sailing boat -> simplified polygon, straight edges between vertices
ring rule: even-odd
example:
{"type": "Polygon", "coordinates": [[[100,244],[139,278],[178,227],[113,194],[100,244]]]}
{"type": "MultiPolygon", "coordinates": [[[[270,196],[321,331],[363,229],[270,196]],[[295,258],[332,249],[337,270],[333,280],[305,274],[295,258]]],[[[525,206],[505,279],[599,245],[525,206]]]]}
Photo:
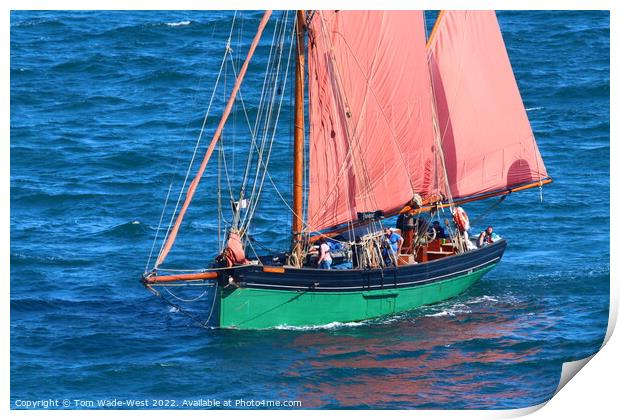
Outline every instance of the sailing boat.
{"type": "Polygon", "coordinates": [[[507,241],[500,238],[476,245],[469,235],[469,221],[462,204],[498,197],[550,183],[519,92],[494,11],[441,11],[427,40],[423,11],[296,11],[295,86],[292,225],[290,248],[282,253],[247,258],[245,248],[250,242],[241,214],[256,199],[242,191],[232,207],[233,217],[218,257],[208,268],[192,272],[169,272],[163,265],[222,132],[271,11],[264,14],[200,167],[186,190],[185,199],[165,237],[155,263],[142,277],[143,284],[161,297],[168,288],[196,290],[195,285],[214,289],[208,325],[227,328],[258,329],[279,326],[311,326],[362,320],[397,313],[452,298],[468,288],[501,261],[507,241]],[[394,233],[384,231],[391,217],[398,216],[396,250],[388,240],[394,233]],[[305,144],[305,89],[308,88],[309,136],[305,144]],[[332,269],[317,268],[318,254],[332,258],[332,269]],[[429,224],[446,216],[442,224],[429,224]],[[310,159],[306,165],[306,145],[310,159]]]}

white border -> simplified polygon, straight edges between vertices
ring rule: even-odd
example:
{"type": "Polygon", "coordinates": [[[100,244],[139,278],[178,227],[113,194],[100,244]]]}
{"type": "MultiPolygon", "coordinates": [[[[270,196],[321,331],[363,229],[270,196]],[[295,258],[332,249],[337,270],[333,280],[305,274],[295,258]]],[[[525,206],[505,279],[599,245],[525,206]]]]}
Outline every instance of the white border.
{"type": "MultiPolygon", "coordinates": [[[[4,61],[0,71],[2,82],[2,125],[5,140],[1,142],[0,167],[2,174],[2,197],[0,209],[4,223],[0,226],[3,259],[1,284],[3,313],[2,332],[2,370],[0,408],[3,413],[13,417],[27,418],[43,416],[54,418],[80,417],[105,418],[120,415],[124,417],[145,416],[178,416],[203,419],[209,415],[223,418],[250,415],[254,418],[313,418],[318,414],[313,411],[255,411],[249,412],[223,411],[210,413],[199,411],[156,412],[130,411],[125,412],[97,411],[9,411],[10,381],[9,337],[10,295],[9,287],[10,269],[9,201],[10,187],[9,143],[10,133],[10,10],[44,9],[128,9],[173,10],[226,9],[378,9],[489,9],[516,9],[541,10],[546,9],[611,10],[611,34],[615,33],[618,26],[618,6],[612,1],[594,0],[590,2],[570,0],[560,2],[547,0],[501,1],[416,1],[410,2],[385,0],[381,1],[359,0],[354,2],[317,0],[311,2],[274,0],[268,1],[246,0],[207,1],[187,0],[147,0],[121,1],[117,0],[82,2],[72,0],[56,1],[10,0],[3,3],[1,36],[4,61]]],[[[618,282],[613,259],[611,265],[611,297],[610,320],[605,347],[595,356],[576,380],[572,381],[545,405],[519,410],[495,411],[384,411],[380,415],[425,418],[498,418],[519,416],[536,411],[531,417],[543,419],[560,418],[565,416],[578,417],[608,418],[610,413],[617,412],[617,392],[619,344],[617,338],[610,338],[617,318],[618,304],[618,282]]],[[[616,222],[618,189],[613,181],[617,181],[617,129],[611,120],[611,164],[611,238],[620,238],[620,231],[616,222]]],[[[345,411],[323,411],[320,416],[337,416],[374,417],[378,413],[360,410],[351,412],[345,411]]],[[[620,74],[617,61],[616,44],[611,35],[611,74],[620,74]]],[[[617,108],[618,89],[612,78],[611,83],[611,116],[617,108]]],[[[611,255],[617,255],[617,243],[611,240],[611,255]]]]}

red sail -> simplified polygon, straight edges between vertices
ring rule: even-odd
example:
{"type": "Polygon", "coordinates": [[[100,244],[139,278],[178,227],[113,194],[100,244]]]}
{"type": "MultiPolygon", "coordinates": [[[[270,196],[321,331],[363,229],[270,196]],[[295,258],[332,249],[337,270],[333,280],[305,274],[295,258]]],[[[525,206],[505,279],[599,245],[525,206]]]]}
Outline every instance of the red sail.
{"type": "Polygon", "coordinates": [[[426,56],[423,11],[316,11],[310,18],[308,43],[310,116],[310,176],[307,219],[309,231],[314,231],[356,219],[357,212],[380,210],[388,211],[399,208],[410,200],[415,192],[425,197],[437,191],[442,182],[437,181],[438,165],[434,151],[431,86],[426,56]]]}
{"type": "Polygon", "coordinates": [[[429,61],[435,94],[442,144],[451,192],[454,199],[496,191],[502,191],[521,184],[536,182],[547,178],[547,173],[536,144],[512,70],[494,11],[444,11],[440,15],[428,45],[429,61]]]}

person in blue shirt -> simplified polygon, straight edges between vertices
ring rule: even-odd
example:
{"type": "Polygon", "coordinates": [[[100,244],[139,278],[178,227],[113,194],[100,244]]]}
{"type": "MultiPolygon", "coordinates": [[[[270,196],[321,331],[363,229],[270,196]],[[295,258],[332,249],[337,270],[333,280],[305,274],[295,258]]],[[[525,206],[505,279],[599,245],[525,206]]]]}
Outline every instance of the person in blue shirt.
{"type": "Polygon", "coordinates": [[[384,229],[385,237],[389,243],[392,253],[395,258],[399,255],[401,247],[402,247],[404,240],[402,236],[388,228],[384,229]]]}

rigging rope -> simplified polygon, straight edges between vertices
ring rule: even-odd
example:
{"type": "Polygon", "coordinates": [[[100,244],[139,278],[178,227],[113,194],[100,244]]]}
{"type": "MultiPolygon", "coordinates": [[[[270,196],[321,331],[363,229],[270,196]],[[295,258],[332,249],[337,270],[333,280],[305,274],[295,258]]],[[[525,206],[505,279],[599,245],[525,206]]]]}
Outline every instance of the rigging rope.
{"type": "Polygon", "coordinates": [[[172,296],[176,299],[183,302],[188,303],[194,302],[202,298],[208,292],[207,290],[203,291],[200,295],[194,298],[190,299],[184,299],[177,296],[168,289],[169,288],[164,286],[163,288],[172,296]]]}
{"type": "MultiPolygon", "coordinates": [[[[213,295],[213,299],[210,306],[210,311],[207,320],[205,321],[187,311],[180,306],[172,302],[164,296],[164,295],[153,288],[150,289],[165,302],[165,303],[174,308],[182,314],[188,317],[199,324],[201,327],[208,328],[213,328],[208,325],[213,314],[216,299],[218,294],[217,289],[213,286],[207,286],[213,288],[214,288],[213,295]]],[[[177,297],[173,294],[166,288],[167,292],[171,294],[171,296],[177,297]]],[[[184,301],[180,299],[178,300],[184,301]]]]}
{"type": "MultiPolygon", "coordinates": [[[[364,159],[359,137],[356,134],[356,126],[349,128],[348,115],[344,119],[344,126],[346,133],[346,139],[349,145],[347,152],[344,158],[339,172],[335,178],[339,178],[343,175],[345,170],[353,170],[356,181],[360,175],[367,186],[371,189],[372,183],[369,176],[369,172],[364,159]],[[353,146],[357,146],[359,159],[355,159],[353,146]],[[361,169],[356,167],[361,163],[361,169]]],[[[324,17],[320,10],[317,12],[321,21],[321,35],[325,44],[329,46],[330,53],[326,56],[331,63],[331,68],[335,70],[332,76],[337,89],[335,89],[337,105],[340,111],[348,114],[350,109],[346,95],[343,88],[342,79],[336,60],[333,53],[334,49],[331,39],[326,32],[327,25],[324,17]]],[[[329,198],[338,191],[335,184],[321,205],[318,212],[314,215],[316,216],[328,205],[329,198]]],[[[349,189],[346,189],[347,199],[347,203],[349,207],[349,213],[352,214],[354,209],[352,207],[357,198],[349,196],[349,189]]],[[[367,195],[370,191],[366,190],[366,197],[370,199],[372,206],[377,209],[379,208],[374,194],[367,195]]],[[[352,218],[347,222],[353,230],[352,218]]],[[[364,191],[363,187],[360,183],[359,190],[364,191]]],[[[356,182],[356,189],[357,190],[358,182],[356,182]]]]}
{"type": "Polygon", "coordinates": [[[489,213],[495,208],[499,206],[508,196],[509,195],[504,195],[499,198],[499,200],[492,204],[481,214],[471,221],[470,220],[470,225],[473,227],[475,223],[481,219],[489,213]]]}
{"type": "MultiPolygon", "coordinates": [[[[445,193],[452,216],[455,208],[451,191],[449,178],[445,161],[445,154],[443,148],[443,141],[449,125],[450,119],[449,114],[444,129],[441,128],[437,109],[437,101],[433,70],[432,59],[432,50],[429,49],[430,39],[427,45],[427,49],[430,53],[426,55],[431,81],[431,90],[433,117],[433,127],[436,144],[443,172],[445,193]]],[[[466,250],[465,238],[461,238],[459,229],[453,237],[457,238],[457,243],[460,251],[463,252],[466,250]]],[[[436,27],[434,27],[431,36],[432,38],[442,18],[443,10],[437,18],[436,27]]]]}
{"type": "MultiPolygon", "coordinates": [[[[252,128],[244,105],[244,110],[249,127],[250,125],[251,141],[251,146],[248,154],[239,196],[239,203],[245,198],[245,192],[249,175],[253,160],[253,147],[257,149],[256,142],[256,136],[259,127],[262,120],[264,107],[264,100],[266,96],[266,89],[269,85],[268,80],[270,73],[271,66],[273,65],[272,57],[274,49],[277,30],[278,21],[276,21],[276,27],[274,31],[267,62],[267,67],[264,78],[259,101],[257,115],[253,130],[252,128]]],[[[239,212],[236,212],[233,219],[233,227],[237,227],[239,220],[239,212]]],[[[236,71],[234,65],[233,63],[233,71],[236,71]]]]}
{"type": "Polygon", "coordinates": [[[186,192],[186,197],[182,207],[178,215],[160,254],[156,262],[156,267],[162,263],[170,250],[175,240],[187,209],[192,199],[197,188],[218,140],[224,125],[230,113],[240,86],[254,52],[269,18],[272,12],[268,9],[264,14],[246,57],[245,61],[239,75],[215,132],[208,148],[198,170],[186,192]]]}
{"type": "MultiPolygon", "coordinates": [[[[237,11],[234,12],[228,39],[225,48],[225,50],[220,67],[213,89],[207,110],[204,117],[200,133],[194,148],[193,154],[184,179],[178,198],[161,246],[158,255],[160,255],[169,233],[179,205],[182,195],[184,189],[195,158],[210,111],[220,79],[226,57],[230,49],[230,42],[237,15],[237,11]]],[[[145,273],[150,265],[166,210],[171,193],[174,180],[174,173],[173,173],[164,203],[156,232],[145,268],[145,273]]],[[[177,165],[181,159],[177,158],[177,165]]]]}
{"type": "MultiPolygon", "coordinates": [[[[265,180],[266,172],[270,159],[273,145],[281,111],[284,95],[280,95],[280,97],[268,149],[266,161],[263,163],[262,153],[259,153],[257,167],[257,173],[255,179],[255,186],[258,176],[260,167],[259,163],[262,163],[265,169],[262,174],[261,180],[255,195],[254,186],[250,201],[253,205],[250,210],[244,216],[243,232],[247,232],[259,202],[265,180]]],[[[280,89],[284,90],[288,79],[288,71],[291,59],[293,42],[291,42],[289,50],[286,65],[284,72],[284,79],[282,83],[282,88],[278,87],[278,81],[283,50],[282,48],[284,40],[286,24],[286,17],[285,17],[280,44],[280,58],[279,56],[272,97],[272,103],[267,121],[268,125],[271,120],[277,94],[280,89]]],[[[294,34],[294,30],[291,35],[291,41],[294,34]]],[[[267,130],[264,135],[267,136],[267,130]]]]}

